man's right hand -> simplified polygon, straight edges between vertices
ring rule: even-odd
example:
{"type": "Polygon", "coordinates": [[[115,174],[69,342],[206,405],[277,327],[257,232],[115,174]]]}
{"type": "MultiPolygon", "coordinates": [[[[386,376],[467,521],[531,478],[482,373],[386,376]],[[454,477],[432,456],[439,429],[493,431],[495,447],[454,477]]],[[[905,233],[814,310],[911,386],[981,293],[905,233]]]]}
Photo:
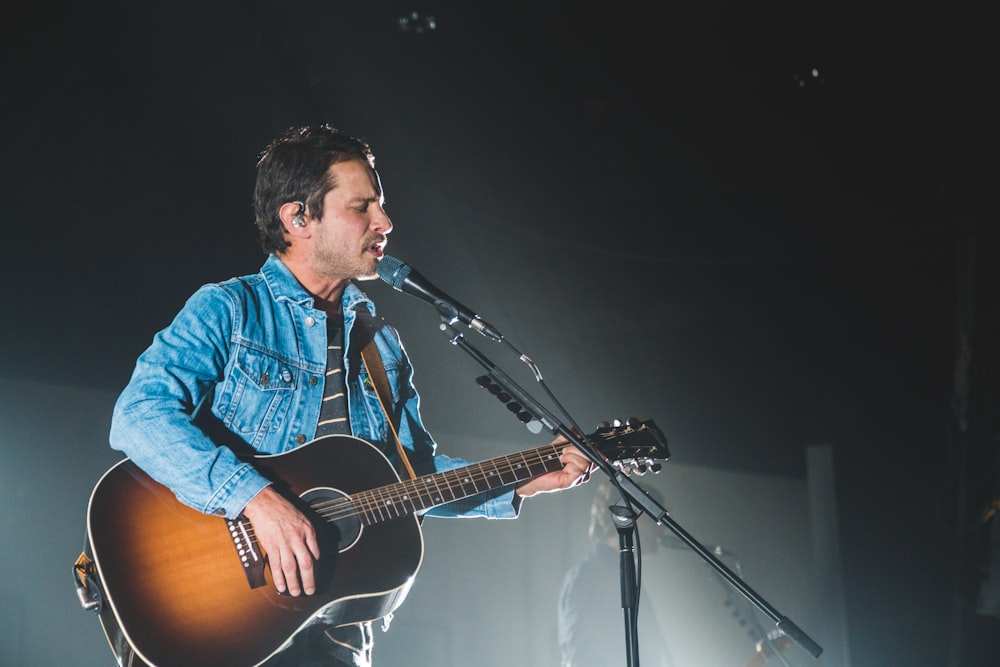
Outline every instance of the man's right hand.
{"type": "Polygon", "coordinates": [[[302,594],[311,595],[316,591],[314,563],[320,556],[315,528],[307,518],[289,501],[271,487],[266,487],[247,504],[243,513],[252,522],[258,541],[267,555],[275,588],[278,592],[298,596],[302,594]]]}

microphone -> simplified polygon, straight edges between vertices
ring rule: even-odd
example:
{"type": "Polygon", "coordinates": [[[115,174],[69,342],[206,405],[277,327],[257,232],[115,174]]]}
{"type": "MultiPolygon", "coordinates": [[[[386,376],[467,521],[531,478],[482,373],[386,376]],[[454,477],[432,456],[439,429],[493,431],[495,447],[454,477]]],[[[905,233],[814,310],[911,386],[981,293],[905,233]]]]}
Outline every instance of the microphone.
{"type": "Polygon", "coordinates": [[[423,276],[409,265],[392,256],[384,255],[375,270],[381,279],[397,290],[419,298],[435,306],[448,323],[453,324],[457,319],[481,334],[495,341],[502,341],[503,337],[501,333],[471,310],[435,287],[423,276]]]}

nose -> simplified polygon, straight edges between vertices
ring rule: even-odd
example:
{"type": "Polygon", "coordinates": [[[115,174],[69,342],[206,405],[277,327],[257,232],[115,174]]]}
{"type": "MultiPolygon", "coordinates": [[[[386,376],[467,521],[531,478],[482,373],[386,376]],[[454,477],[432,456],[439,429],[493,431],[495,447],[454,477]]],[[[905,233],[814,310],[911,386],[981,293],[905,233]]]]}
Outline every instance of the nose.
{"type": "Polygon", "coordinates": [[[393,227],[391,220],[380,205],[372,221],[372,228],[373,230],[383,234],[388,234],[392,231],[393,227]]]}

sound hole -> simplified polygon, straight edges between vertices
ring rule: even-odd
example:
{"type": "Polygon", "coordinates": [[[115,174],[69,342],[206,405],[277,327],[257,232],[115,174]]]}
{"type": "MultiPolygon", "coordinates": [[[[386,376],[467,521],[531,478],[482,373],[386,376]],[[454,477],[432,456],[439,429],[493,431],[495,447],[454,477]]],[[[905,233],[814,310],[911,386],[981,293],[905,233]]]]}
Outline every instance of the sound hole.
{"type": "Polygon", "coordinates": [[[362,525],[359,518],[350,502],[348,495],[331,488],[317,488],[308,491],[301,496],[302,501],[313,509],[315,526],[319,537],[321,554],[324,550],[324,546],[330,547],[334,545],[338,552],[344,552],[355,544],[360,538],[362,525]]]}

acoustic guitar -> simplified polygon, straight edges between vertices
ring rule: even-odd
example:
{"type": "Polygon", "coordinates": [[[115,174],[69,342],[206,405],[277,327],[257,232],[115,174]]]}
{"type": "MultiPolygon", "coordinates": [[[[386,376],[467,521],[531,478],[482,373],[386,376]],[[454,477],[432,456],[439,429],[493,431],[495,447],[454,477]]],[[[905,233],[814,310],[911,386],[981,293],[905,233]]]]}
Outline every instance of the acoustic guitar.
{"type": "MultiPolygon", "coordinates": [[[[259,665],[289,645],[298,633],[315,623],[339,625],[380,619],[392,613],[404,601],[423,559],[423,544],[419,516],[422,511],[561,468],[558,446],[549,445],[402,482],[387,458],[370,443],[351,436],[324,436],[284,454],[255,456],[254,465],[312,517],[320,537],[321,558],[317,565],[317,593],[310,596],[279,595],[273,587],[266,557],[257,542],[252,524],[244,517],[230,520],[201,513],[179,502],[173,494],[126,458],[108,470],[94,487],[87,511],[89,546],[93,558],[92,579],[100,590],[99,617],[110,646],[122,664],[155,667],[249,667],[259,665]]],[[[669,457],[665,436],[652,422],[600,429],[588,437],[608,461],[628,473],[669,457]]]]}

